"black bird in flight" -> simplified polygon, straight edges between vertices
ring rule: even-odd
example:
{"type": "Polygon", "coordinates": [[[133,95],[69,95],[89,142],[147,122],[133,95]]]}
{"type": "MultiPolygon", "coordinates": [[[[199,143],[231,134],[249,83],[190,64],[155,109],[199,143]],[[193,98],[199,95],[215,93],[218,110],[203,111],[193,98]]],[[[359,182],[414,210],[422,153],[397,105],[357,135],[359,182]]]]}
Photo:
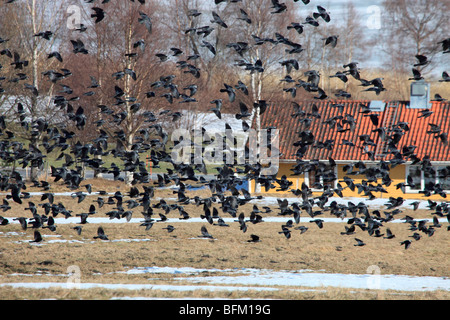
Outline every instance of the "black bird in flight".
{"type": "Polygon", "coordinates": [[[390,229],[388,227],[386,230],[386,236],[385,236],[382,238],[389,239],[395,238],[395,237],[394,233],[393,235],[390,229]]]}
{"type": "Polygon", "coordinates": [[[323,224],[324,220],[320,219],[313,219],[315,220],[310,220],[311,223],[316,223],[319,228],[321,229],[323,228],[323,224]]]}
{"type": "Polygon", "coordinates": [[[97,230],[97,236],[92,237],[95,239],[108,240],[109,240],[107,236],[104,231],[104,230],[100,225],[97,230]]]}
{"type": "Polygon", "coordinates": [[[326,9],[319,5],[317,8],[318,12],[314,12],[313,15],[314,19],[318,19],[320,16],[325,22],[329,23],[331,19],[329,14],[326,9]]]}
{"type": "Polygon", "coordinates": [[[272,4],[271,8],[272,8],[276,11],[272,11],[269,13],[273,14],[277,14],[283,12],[287,10],[287,7],[285,3],[281,3],[277,0],[271,0],[272,4]]]}
{"type": "Polygon", "coordinates": [[[88,54],[88,50],[85,47],[84,43],[79,39],[75,40],[70,40],[73,46],[73,48],[72,52],[76,54],[80,53],[83,54],[88,54]]]}
{"type": "Polygon", "coordinates": [[[291,237],[291,231],[286,227],[282,227],[282,231],[278,232],[280,234],[285,234],[283,235],[287,238],[285,239],[290,239],[291,237]]]}
{"type": "Polygon", "coordinates": [[[357,241],[356,245],[355,243],[354,246],[362,246],[366,245],[363,241],[357,238],[353,238],[357,241]]]}
{"type": "Polygon", "coordinates": [[[202,233],[201,237],[212,239],[214,239],[214,238],[208,231],[205,226],[202,226],[201,229],[201,233],[202,233]]]}
{"type": "Polygon", "coordinates": [[[324,41],[325,39],[325,45],[332,45],[330,46],[334,48],[336,47],[339,35],[333,35],[323,39],[324,41]]]}
{"type": "Polygon", "coordinates": [[[58,51],[54,51],[50,53],[49,53],[47,57],[48,59],[52,58],[56,58],[58,61],[63,62],[63,59],[61,55],[58,51]]]}
{"type": "Polygon", "coordinates": [[[39,32],[33,35],[36,37],[41,37],[46,40],[50,40],[53,35],[53,32],[49,31],[43,31],[39,32]]]}
{"type": "Polygon", "coordinates": [[[171,225],[167,225],[167,227],[161,228],[166,230],[169,232],[167,233],[172,233],[175,229],[175,227],[171,225]]]}
{"type": "Polygon", "coordinates": [[[20,217],[12,219],[18,221],[19,221],[19,222],[21,225],[22,230],[27,230],[27,221],[25,217],[20,217]]]}
{"type": "Polygon", "coordinates": [[[13,62],[9,65],[14,65],[15,67],[15,69],[23,69],[23,68],[28,66],[29,62],[28,60],[22,60],[20,59],[20,55],[16,52],[13,53],[14,62],[13,62]]]}
{"type": "Polygon", "coordinates": [[[405,249],[405,250],[409,248],[411,244],[411,241],[409,240],[405,240],[403,241],[399,244],[404,245],[405,249]]]}
{"type": "Polygon", "coordinates": [[[76,226],[71,229],[77,230],[76,231],[79,236],[80,235],[81,235],[82,230],[82,226],[76,226]]]}
{"type": "Polygon", "coordinates": [[[42,241],[43,239],[41,233],[37,230],[35,230],[34,233],[34,239],[29,242],[32,243],[38,243],[42,241]]]}
{"type": "Polygon", "coordinates": [[[450,38],[448,38],[443,40],[439,42],[437,43],[440,44],[441,44],[442,48],[442,53],[450,53],[450,38]]]}
{"type": "Polygon", "coordinates": [[[413,65],[414,67],[423,66],[429,63],[430,62],[427,57],[427,56],[419,54],[415,55],[415,56],[418,61],[418,62],[413,65]]]}
{"type": "Polygon", "coordinates": [[[223,21],[219,15],[214,11],[212,11],[213,20],[210,20],[211,23],[215,23],[219,25],[224,28],[228,28],[227,24],[223,21]]]}
{"type": "Polygon", "coordinates": [[[151,19],[148,15],[142,12],[139,12],[140,17],[138,18],[138,22],[141,24],[143,24],[149,33],[152,34],[152,29],[153,27],[151,19]]]}
{"type": "Polygon", "coordinates": [[[258,235],[252,234],[250,235],[251,239],[246,242],[261,242],[260,237],[258,235]]]}
{"type": "Polygon", "coordinates": [[[91,16],[93,18],[95,18],[95,23],[98,23],[104,19],[105,15],[105,13],[103,9],[98,7],[93,7],[92,10],[96,13],[92,13],[91,16]]]}

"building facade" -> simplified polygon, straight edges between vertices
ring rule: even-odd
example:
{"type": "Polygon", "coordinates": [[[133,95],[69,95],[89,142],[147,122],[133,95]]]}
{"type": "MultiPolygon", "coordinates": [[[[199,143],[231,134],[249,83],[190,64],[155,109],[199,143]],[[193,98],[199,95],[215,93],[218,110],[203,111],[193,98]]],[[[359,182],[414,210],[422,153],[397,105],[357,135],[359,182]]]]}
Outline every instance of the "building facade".
{"type": "MultiPolygon", "coordinates": [[[[450,192],[450,146],[447,138],[450,131],[450,103],[445,101],[433,101],[424,108],[411,107],[409,101],[330,101],[309,100],[296,103],[271,103],[261,117],[261,128],[275,126],[279,131],[280,162],[277,177],[271,188],[262,188],[261,193],[286,192],[297,193],[305,189],[321,195],[324,191],[346,197],[360,197],[364,196],[381,198],[400,197],[407,199],[419,199],[444,200],[450,192]],[[290,184],[289,188],[279,186],[286,185],[286,179],[290,184]]],[[[254,182],[250,186],[250,191],[256,191],[254,182]]]]}

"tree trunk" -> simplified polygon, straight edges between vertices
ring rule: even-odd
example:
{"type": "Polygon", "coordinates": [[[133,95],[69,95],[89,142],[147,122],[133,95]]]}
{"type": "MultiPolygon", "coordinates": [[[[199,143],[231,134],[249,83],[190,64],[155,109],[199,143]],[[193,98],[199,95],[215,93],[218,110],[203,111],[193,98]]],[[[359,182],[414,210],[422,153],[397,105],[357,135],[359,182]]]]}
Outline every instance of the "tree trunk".
{"type": "MultiPolygon", "coordinates": [[[[30,168],[30,172],[29,181],[38,180],[39,174],[39,169],[37,166],[33,165],[31,165],[30,168]]],[[[32,138],[30,141],[30,145],[36,146],[37,148],[37,140],[39,139],[32,138]]]]}
{"type": "MultiPolygon", "coordinates": [[[[33,85],[38,91],[39,89],[38,66],[38,50],[36,41],[34,38],[33,42],[32,57],[32,71],[33,85]]],[[[32,95],[31,98],[31,105],[30,109],[31,117],[32,121],[36,120],[36,116],[38,107],[38,100],[36,96],[32,95]]],[[[31,7],[31,16],[32,20],[33,34],[37,34],[36,19],[36,0],[32,0],[31,7]]],[[[39,175],[39,167],[32,165],[30,169],[30,174],[29,181],[37,180],[39,175]]],[[[38,148],[39,137],[35,136],[31,136],[29,144],[34,147],[38,148]]]]}
{"type": "MultiPolygon", "coordinates": [[[[130,101],[129,103],[127,98],[125,103],[127,115],[126,118],[126,133],[127,135],[125,148],[127,152],[131,151],[132,146],[134,138],[133,127],[133,120],[130,101]]],[[[131,52],[132,46],[132,25],[130,20],[128,31],[126,42],[127,42],[127,52],[131,52]]],[[[126,98],[130,97],[131,86],[130,85],[130,76],[126,74],[125,79],[125,84],[124,91],[126,95],[126,98]]],[[[125,183],[130,186],[132,182],[133,178],[133,172],[127,171],[125,173],[125,183]]],[[[131,60],[127,58],[125,67],[128,69],[132,69],[132,65],[131,60]]]]}
{"type": "MultiPolygon", "coordinates": [[[[97,37],[97,57],[96,55],[97,63],[97,75],[101,75],[100,69],[101,57],[100,59],[101,51],[103,50],[101,41],[100,40],[98,35],[97,37]]],[[[94,173],[93,178],[95,179],[99,179],[103,178],[103,174],[101,170],[99,169],[94,169],[94,173]]],[[[98,83],[100,87],[103,85],[102,76],[98,76],[98,83]]],[[[96,155],[95,158],[99,160],[102,160],[102,155],[96,155]]],[[[99,105],[103,104],[102,94],[100,97],[99,105]]],[[[102,114],[100,110],[98,112],[99,117],[102,118],[102,114]]]]}

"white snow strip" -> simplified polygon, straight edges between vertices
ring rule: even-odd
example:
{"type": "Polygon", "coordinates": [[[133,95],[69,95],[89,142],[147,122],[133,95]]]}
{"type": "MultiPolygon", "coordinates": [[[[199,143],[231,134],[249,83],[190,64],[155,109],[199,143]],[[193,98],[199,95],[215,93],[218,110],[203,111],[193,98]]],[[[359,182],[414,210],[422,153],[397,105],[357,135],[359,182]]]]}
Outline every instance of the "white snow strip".
{"type": "Polygon", "coordinates": [[[306,287],[316,288],[333,287],[356,289],[393,290],[404,291],[430,291],[439,290],[450,291],[450,279],[446,277],[416,276],[380,274],[351,274],[329,273],[305,269],[293,271],[277,271],[266,269],[245,268],[223,269],[210,269],[186,267],[175,268],[171,267],[154,267],[140,267],[118,272],[130,275],[143,274],[162,274],[185,275],[189,277],[175,277],[173,281],[186,281],[194,283],[203,283],[196,285],[176,285],[130,284],[73,283],[5,283],[0,286],[8,286],[41,289],[53,287],[68,288],[75,285],[81,289],[102,288],[106,289],[151,290],[185,291],[200,290],[219,291],[223,290],[227,291],[238,290],[243,291],[254,290],[259,291],[280,290],[273,286],[306,287]],[[210,275],[215,273],[223,273],[227,275],[210,275]]]}
{"type": "MultiPolygon", "coordinates": [[[[370,208],[381,208],[389,205],[389,198],[376,198],[372,200],[362,197],[330,197],[325,205],[328,205],[334,201],[338,204],[348,205],[349,201],[356,205],[361,202],[368,206],[370,208]]],[[[253,199],[248,202],[251,204],[262,205],[278,205],[278,199],[287,199],[290,204],[297,202],[301,202],[301,198],[291,197],[285,197],[281,193],[279,197],[265,196],[261,199],[253,199]]],[[[419,201],[418,209],[429,209],[429,204],[428,199],[405,199],[402,205],[398,206],[399,209],[412,209],[412,203],[418,201],[419,201]]],[[[69,196],[74,198],[76,197],[74,192],[54,192],[54,196],[69,196]]],[[[177,201],[178,199],[174,197],[160,198],[162,197],[154,197],[152,201],[158,201],[162,199],[166,201],[177,201]]],[[[90,194],[86,192],[82,192],[87,196],[101,196],[99,192],[93,192],[90,194]]],[[[35,196],[40,196],[45,192],[30,192],[30,195],[35,196]]],[[[11,194],[9,193],[0,193],[0,196],[11,194]]],[[[434,201],[438,203],[443,202],[449,202],[442,199],[442,201],[434,201]]],[[[109,193],[106,195],[114,195],[114,193],[109,193]]]]}
{"type": "Polygon", "coordinates": [[[192,282],[206,282],[209,284],[229,284],[273,286],[294,286],[317,287],[338,287],[360,289],[374,289],[408,291],[417,291],[440,290],[450,291],[450,279],[446,277],[436,277],[426,276],[424,277],[401,275],[363,274],[343,274],[335,273],[315,272],[311,270],[283,271],[276,271],[264,269],[246,268],[224,269],[202,269],[186,267],[179,268],[161,267],[149,267],[147,268],[134,268],[127,271],[127,274],[150,273],[188,274],[189,275],[220,272],[232,275],[230,276],[179,277],[175,280],[184,280],[192,282]]]}
{"type": "Polygon", "coordinates": [[[428,291],[439,290],[450,291],[450,279],[442,277],[419,277],[400,275],[342,274],[318,273],[275,272],[268,274],[255,274],[243,276],[214,276],[199,278],[175,278],[178,280],[183,280],[193,282],[206,282],[210,284],[260,285],[265,286],[277,285],[282,286],[331,287],[362,289],[398,290],[405,291],[428,291]]]}
{"type": "Polygon", "coordinates": [[[6,283],[0,284],[0,287],[5,287],[10,286],[14,288],[46,289],[50,288],[73,289],[90,289],[99,288],[113,290],[152,290],[175,291],[192,291],[196,290],[215,291],[248,291],[252,290],[259,291],[276,291],[281,289],[266,287],[243,287],[225,286],[193,285],[166,285],[144,284],[117,284],[95,283],[70,283],[38,282],[36,283],[23,282],[19,283],[6,283]]]}
{"type": "MultiPolygon", "coordinates": [[[[370,208],[377,208],[384,207],[389,205],[389,198],[378,198],[371,200],[361,197],[362,198],[356,197],[330,197],[325,205],[329,205],[330,203],[334,201],[338,204],[346,205],[350,202],[356,205],[361,202],[370,208]]],[[[265,197],[262,199],[254,199],[249,202],[259,205],[278,205],[277,198],[282,200],[287,199],[289,204],[296,202],[301,202],[301,199],[293,197],[284,197],[281,194],[280,197],[265,197]]],[[[419,201],[418,209],[429,209],[429,204],[427,199],[420,200],[414,199],[405,200],[400,206],[396,207],[402,209],[413,209],[412,202],[419,201]]],[[[440,203],[440,200],[435,202],[440,203]]]]}

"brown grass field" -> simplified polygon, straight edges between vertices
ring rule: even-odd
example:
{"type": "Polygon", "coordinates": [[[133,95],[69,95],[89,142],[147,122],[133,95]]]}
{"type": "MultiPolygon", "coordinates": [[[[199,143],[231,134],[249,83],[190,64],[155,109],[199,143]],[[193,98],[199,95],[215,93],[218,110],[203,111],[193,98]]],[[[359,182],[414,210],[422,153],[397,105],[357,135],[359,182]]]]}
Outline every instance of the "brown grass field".
{"type": "MultiPolygon", "coordinates": [[[[444,223],[431,237],[424,235],[418,242],[409,237],[412,233],[404,223],[391,223],[387,225],[397,237],[391,239],[375,238],[357,228],[354,235],[341,235],[345,223],[325,223],[321,230],[303,213],[300,224],[310,228],[304,235],[293,229],[291,239],[287,239],[280,233],[282,223],[273,222],[254,224],[248,223],[248,230],[243,234],[237,222],[230,223],[230,227],[222,227],[201,223],[177,223],[179,213],[173,210],[168,214],[169,222],[156,222],[149,231],[137,223],[110,223],[102,225],[110,241],[94,240],[99,224],[84,224],[81,236],[72,229],[76,224],[58,225],[55,232],[45,229],[39,229],[45,240],[39,245],[29,243],[33,238],[33,229],[22,230],[19,224],[0,225],[0,283],[16,282],[67,282],[68,266],[79,266],[81,273],[80,281],[84,283],[157,284],[189,284],[175,279],[178,275],[166,274],[128,274],[123,271],[138,267],[184,267],[228,269],[233,268],[254,268],[274,270],[299,270],[306,269],[331,273],[366,274],[368,266],[377,265],[383,274],[446,277],[450,276],[449,262],[450,234],[447,230],[448,223],[444,223]],[[199,239],[200,229],[204,224],[215,240],[199,239]],[[251,233],[260,236],[262,242],[248,243],[251,233]],[[49,239],[79,240],[75,242],[48,243],[49,239]],[[407,251],[400,242],[407,239],[414,241],[407,251]],[[356,236],[367,244],[362,247],[354,247],[356,236]],[[162,228],[171,223],[176,229],[171,234],[162,228]],[[126,239],[147,239],[148,241],[123,241],[126,239]]],[[[126,296],[170,298],[193,297],[207,298],[300,299],[450,299],[449,291],[413,292],[400,292],[376,290],[357,290],[341,288],[318,288],[308,291],[294,291],[288,286],[274,292],[254,291],[224,291],[212,292],[201,290],[182,292],[155,290],[77,289],[44,289],[0,287],[0,299],[107,299],[126,296]]],[[[76,213],[86,212],[97,196],[87,197],[81,204],[71,197],[55,196],[55,203],[63,202],[66,208],[76,213]]],[[[41,204],[39,195],[25,200],[21,206],[9,200],[12,209],[0,213],[5,218],[22,216],[31,218],[30,210],[23,210],[29,200],[41,204]]],[[[85,182],[93,184],[93,192],[104,190],[108,192],[120,191],[124,194],[130,189],[119,182],[92,180],[85,182]]],[[[413,211],[404,209],[396,218],[401,218],[408,214],[416,219],[431,218],[430,211],[422,210],[413,211]]],[[[203,208],[190,203],[184,206],[191,217],[199,217],[203,208]]],[[[171,190],[161,190],[155,193],[155,197],[170,198],[176,197],[171,190]]],[[[210,196],[210,191],[188,191],[187,196],[210,196]]],[[[248,204],[239,208],[248,218],[253,205],[248,204]]],[[[111,206],[105,205],[94,216],[105,217],[104,212],[111,210],[111,206]]],[[[66,191],[64,186],[54,183],[50,192],[66,191]]],[[[272,206],[273,212],[262,217],[277,216],[277,206],[272,206]]],[[[139,207],[134,209],[133,218],[141,218],[139,207]]],[[[41,190],[29,188],[28,192],[41,190]]],[[[331,217],[326,213],[319,217],[331,217]]],[[[219,210],[222,217],[228,217],[219,210]]],[[[204,277],[207,273],[198,276],[204,277]]]]}

